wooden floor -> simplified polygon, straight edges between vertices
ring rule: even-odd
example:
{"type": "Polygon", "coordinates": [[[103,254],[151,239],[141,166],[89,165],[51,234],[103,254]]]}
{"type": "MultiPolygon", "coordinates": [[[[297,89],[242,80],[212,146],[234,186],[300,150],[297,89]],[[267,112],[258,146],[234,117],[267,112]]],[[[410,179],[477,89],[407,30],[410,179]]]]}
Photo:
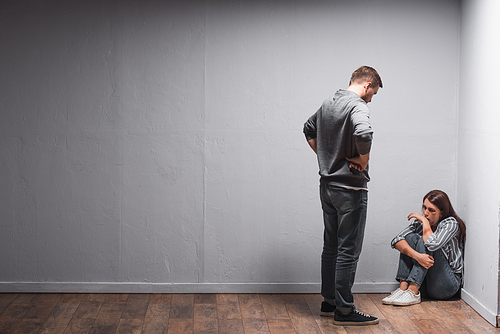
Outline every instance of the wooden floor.
{"type": "Polygon", "coordinates": [[[399,307],[383,305],[380,300],[386,295],[374,294],[355,294],[355,303],[360,311],[376,316],[380,319],[379,325],[356,327],[343,327],[333,325],[332,318],[319,317],[320,305],[323,298],[318,294],[0,294],[0,333],[72,333],[228,333],[232,334],[245,333],[438,333],[499,333],[500,329],[494,328],[461,300],[445,301],[424,301],[420,304],[408,307],[399,307]]]}

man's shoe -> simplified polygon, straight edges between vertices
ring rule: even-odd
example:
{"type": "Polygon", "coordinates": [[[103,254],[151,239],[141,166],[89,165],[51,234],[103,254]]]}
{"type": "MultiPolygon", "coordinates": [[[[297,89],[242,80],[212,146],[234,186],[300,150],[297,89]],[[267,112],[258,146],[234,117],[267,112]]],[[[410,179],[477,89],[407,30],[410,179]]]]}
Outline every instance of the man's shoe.
{"type": "Polygon", "coordinates": [[[336,310],[335,312],[333,324],[341,326],[354,326],[373,325],[379,323],[379,319],[375,317],[363,313],[356,310],[353,311],[348,314],[344,315],[340,311],[336,310]]]}
{"type": "Polygon", "coordinates": [[[390,295],[382,299],[382,303],[388,305],[392,305],[394,301],[395,300],[402,294],[405,292],[399,288],[395,290],[390,294],[390,295]]]}
{"type": "Polygon", "coordinates": [[[407,306],[417,304],[421,302],[421,296],[420,291],[417,296],[414,292],[409,289],[402,294],[392,302],[392,305],[401,306],[407,306]]]}
{"type": "Polygon", "coordinates": [[[321,305],[321,309],[320,316],[327,317],[333,317],[336,309],[336,306],[332,305],[329,303],[325,301],[323,301],[321,305]]]}

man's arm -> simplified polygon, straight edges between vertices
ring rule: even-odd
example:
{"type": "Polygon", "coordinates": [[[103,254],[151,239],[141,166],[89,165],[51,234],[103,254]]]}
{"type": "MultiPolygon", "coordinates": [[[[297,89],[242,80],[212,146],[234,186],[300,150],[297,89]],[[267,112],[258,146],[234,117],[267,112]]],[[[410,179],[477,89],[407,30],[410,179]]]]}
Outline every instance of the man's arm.
{"type": "Polygon", "coordinates": [[[317,154],[317,138],[313,138],[313,139],[308,140],[308,143],[314,152],[317,154]]]}

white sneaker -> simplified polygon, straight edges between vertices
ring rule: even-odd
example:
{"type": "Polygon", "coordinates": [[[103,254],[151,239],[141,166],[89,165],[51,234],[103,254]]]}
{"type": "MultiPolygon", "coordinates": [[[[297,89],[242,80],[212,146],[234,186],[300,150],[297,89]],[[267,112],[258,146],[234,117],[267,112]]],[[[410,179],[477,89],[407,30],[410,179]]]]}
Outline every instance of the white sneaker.
{"type": "Polygon", "coordinates": [[[407,306],[417,304],[421,302],[421,296],[420,291],[417,296],[414,292],[409,289],[405,291],[399,296],[399,297],[394,300],[393,299],[392,305],[403,306],[407,306]]]}
{"type": "Polygon", "coordinates": [[[390,295],[382,299],[382,303],[388,305],[392,305],[394,300],[397,299],[400,295],[404,293],[404,291],[399,288],[395,290],[390,294],[390,295]]]}

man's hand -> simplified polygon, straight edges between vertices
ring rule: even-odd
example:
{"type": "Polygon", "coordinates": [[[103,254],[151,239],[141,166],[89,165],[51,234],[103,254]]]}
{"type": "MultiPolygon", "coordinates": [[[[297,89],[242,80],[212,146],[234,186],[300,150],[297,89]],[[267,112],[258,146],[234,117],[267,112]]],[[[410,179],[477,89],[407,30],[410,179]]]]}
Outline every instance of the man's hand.
{"type": "Polygon", "coordinates": [[[349,168],[352,168],[356,170],[361,172],[361,171],[365,170],[368,164],[369,158],[369,152],[368,154],[356,156],[357,157],[350,158],[346,157],[346,160],[350,162],[349,168]]]}

